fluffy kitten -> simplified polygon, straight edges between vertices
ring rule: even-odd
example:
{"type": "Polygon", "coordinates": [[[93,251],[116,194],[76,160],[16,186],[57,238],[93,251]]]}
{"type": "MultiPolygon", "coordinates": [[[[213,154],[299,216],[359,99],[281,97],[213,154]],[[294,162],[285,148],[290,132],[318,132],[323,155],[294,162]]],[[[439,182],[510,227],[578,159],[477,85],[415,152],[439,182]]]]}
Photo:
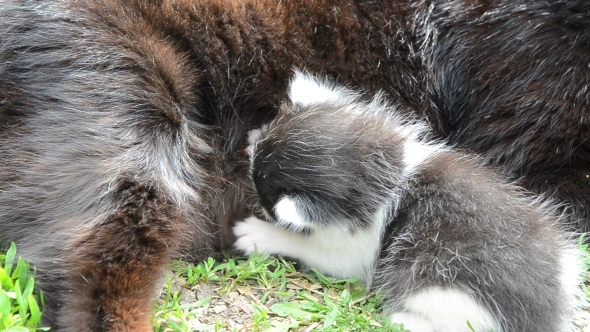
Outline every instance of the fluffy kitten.
{"type": "Polygon", "coordinates": [[[404,116],[379,95],[365,102],[360,94],[301,73],[296,73],[289,89],[290,102],[284,105],[280,114],[269,126],[250,134],[251,174],[257,195],[268,222],[252,216],[235,226],[236,248],[247,253],[257,252],[286,255],[298,259],[308,266],[340,278],[359,277],[383,291],[386,299],[385,310],[391,314],[393,323],[401,323],[414,332],[470,331],[467,321],[478,331],[568,331],[577,305],[581,272],[576,249],[560,225],[555,206],[508,183],[473,156],[466,155],[430,139],[426,124],[404,116]]]}

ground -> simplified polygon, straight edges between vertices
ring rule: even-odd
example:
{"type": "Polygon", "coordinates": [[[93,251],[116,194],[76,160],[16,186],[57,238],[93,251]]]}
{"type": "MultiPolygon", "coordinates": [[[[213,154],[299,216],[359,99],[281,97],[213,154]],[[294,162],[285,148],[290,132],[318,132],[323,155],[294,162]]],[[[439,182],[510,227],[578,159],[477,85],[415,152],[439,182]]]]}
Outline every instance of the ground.
{"type": "MultiPolygon", "coordinates": [[[[388,327],[385,318],[379,315],[380,298],[378,294],[366,294],[364,289],[357,280],[335,280],[324,276],[316,271],[304,271],[293,264],[280,258],[256,256],[247,259],[225,259],[217,262],[212,258],[197,265],[175,261],[159,296],[154,312],[155,332],[174,331],[258,332],[291,332],[324,331],[339,332],[350,331],[399,332],[404,330],[398,327],[388,327]]],[[[34,290],[35,281],[29,267],[22,259],[16,260],[16,249],[13,244],[5,254],[0,254],[0,331],[9,332],[46,331],[39,323],[41,315],[39,302],[40,296],[34,290]]],[[[590,312],[588,304],[575,318],[576,332],[590,332],[590,312]]],[[[586,271],[590,270],[590,255],[585,255],[586,271]]],[[[588,281],[583,287],[589,299],[588,281]]],[[[582,252],[587,253],[589,247],[580,245],[582,252]]]]}
{"type": "MultiPolygon", "coordinates": [[[[292,264],[281,259],[258,257],[248,260],[232,260],[216,263],[211,259],[206,263],[195,266],[179,262],[175,266],[168,283],[164,286],[159,300],[157,316],[157,331],[263,331],[267,332],[336,331],[387,331],[396,332],[404,330],[396,327],[386,327],[385,319],[379,315],[379,297],[373,294],[366,295],[361,285],[354,280],[333,280],[313,271],[301,273],[292,264]]],[[[577,332],[590,332],[590,311],[586,308],[581,310],[575,320],[577,332]]]]}

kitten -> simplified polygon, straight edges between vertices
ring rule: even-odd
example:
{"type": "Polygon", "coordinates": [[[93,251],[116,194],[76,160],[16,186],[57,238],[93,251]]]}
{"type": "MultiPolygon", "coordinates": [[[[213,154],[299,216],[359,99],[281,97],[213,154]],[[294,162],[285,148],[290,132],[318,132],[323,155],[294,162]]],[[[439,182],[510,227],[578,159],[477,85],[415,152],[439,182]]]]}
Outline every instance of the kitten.
{"type": "Polygon", "coordinates": [[[236,248],[248,254],[255,252],[286,255],[298,259],[307,266],[339,278],[359,277],[384,293],[386,310],[394,323],[401,323],[413,332],[470,331],[467,322],[477,331],[569,331],[579,296],[581,277],[577,250],[559,224],[560,216],[555,214],[557,206],[508,183],[473,156],[464,154],[430,138],[427,123],[406,117],[380,95],[366,101],[360,94],[297,71],[289,89],[290,102],[283,105],[280,115],[266,127],[250,133],[251,177],[267,222],[252,216],[235,226],[236,248]]]}

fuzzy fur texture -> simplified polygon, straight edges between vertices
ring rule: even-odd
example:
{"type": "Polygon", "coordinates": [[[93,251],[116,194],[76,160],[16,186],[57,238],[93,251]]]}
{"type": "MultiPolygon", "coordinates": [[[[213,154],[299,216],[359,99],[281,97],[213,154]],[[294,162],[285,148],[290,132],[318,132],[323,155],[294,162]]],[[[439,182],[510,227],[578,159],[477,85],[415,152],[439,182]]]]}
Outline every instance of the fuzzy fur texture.
{"type": "Polygon", "coordinates": [[[360,101],[359,95],[341,87],[330,89],[328,83],[297,73],[292,86],[316,82],[317,93],[326,95],[325,99],[292,93],[277,118],[258,134],[259,138],[251,149],[251,176],[262,207],[271,218],[267,222],[251,217],[235,226],[236,248],[249,254],[255,252],[286,255],[300,260],[307,266],[341,278],[360,277],[385,293],[385,310],[392,315],[392,323],[403,323],[406,328],[418,332],[470,331],[467,320],[476,331],[572,331],[573,314],[580,304],[582,272],[579,253],[561,224],[557,206],[506,182],[476,158],[453,150],[440,143],[432,142],[425,124],[404,116],[378,96],[369,102],[360,101]]]}
{"type": "Polygon", "coordinates": [[[349,86],[372,92],[380,90],[403,110],[428,119],[440,137],[449,137],[453,143],[483,153],[489,163],[504,167],[512,177],[522,178],[528,189],[546,191],[572,205],[573,219],[585,231],[588,225],[589,118],[588,83],[589,5],[584,1],[444,1],[284,0],[153,0],[58,0],[52,1],[0,0],[0,242],[16,241],[23,256],[35,265],[48,303],[43,319],[57,331],[148,331],[149,327],[150,301],[170,257],[186,254],[197,260],[232,245],[231,221],[249,216],[246,133],[271,120],[287,93],[287,85],[293,66],[324,74],[349,86]]]}
{"type": "Polygon", "coordinates": [[[547,193],[569,204],[570,221],[584,232],[590,231],[590,121],[590,19],[590,3],[584,0],[564,1],[453,1],[430,2],[428,11],[420,14],[415,22],[421,35],[423,60],[428,72],[428,97],[437,110],[440,135],[448,139],[450,143],[472,150],[483,156],[489,164],[501,167],[511,179],[519,180],[526,188],[538,193],[547,193]]]}

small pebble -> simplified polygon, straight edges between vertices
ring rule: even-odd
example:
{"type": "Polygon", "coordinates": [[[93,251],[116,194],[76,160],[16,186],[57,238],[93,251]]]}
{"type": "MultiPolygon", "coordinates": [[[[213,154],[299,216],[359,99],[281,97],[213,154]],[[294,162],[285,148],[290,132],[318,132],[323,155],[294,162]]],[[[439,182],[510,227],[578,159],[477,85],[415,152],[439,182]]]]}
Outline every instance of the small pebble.
{"type": "Polygon", "coordinates": [[[212,310],[217,314],[218,314],[222,312],[227,310],[227,306],[225,305],[217,305],[212,308],[212,310]]]}

